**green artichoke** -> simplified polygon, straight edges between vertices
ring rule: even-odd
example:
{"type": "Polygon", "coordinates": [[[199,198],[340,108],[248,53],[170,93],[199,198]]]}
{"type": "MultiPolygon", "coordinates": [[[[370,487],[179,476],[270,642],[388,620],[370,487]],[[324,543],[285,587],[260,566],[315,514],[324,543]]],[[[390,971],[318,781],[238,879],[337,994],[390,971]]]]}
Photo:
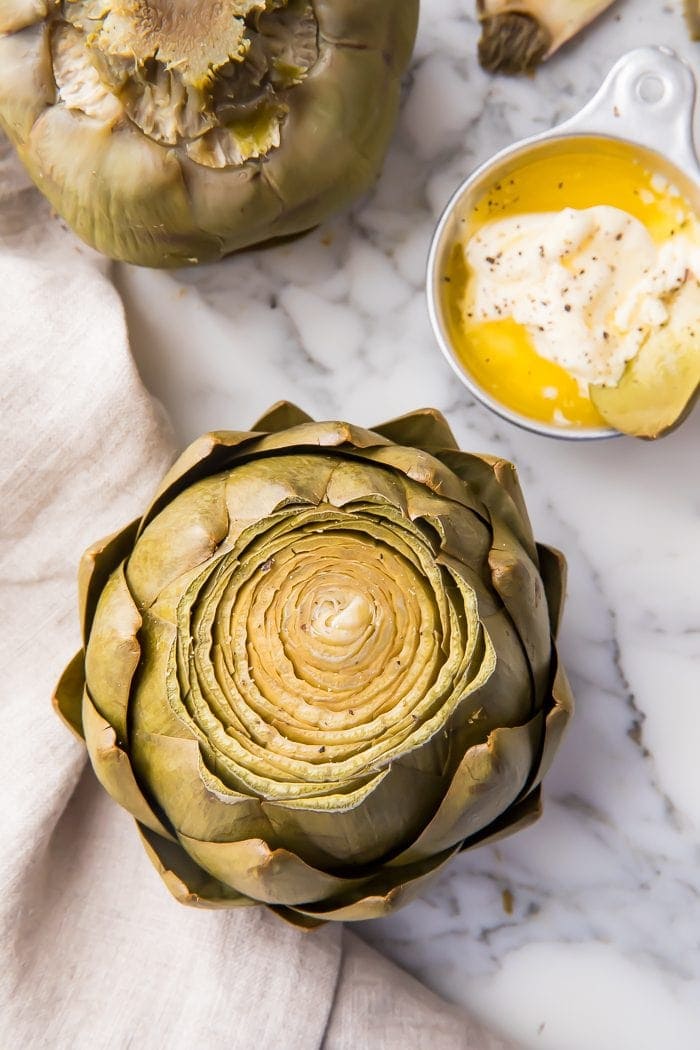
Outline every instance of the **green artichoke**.
{"type": "Polygon", "coordinates": [[[177,266],[210,260],[254,244],[308,230],[368,188],[378,174],[396,117],[401,76],[412,53],[419,0],[171,0],[5,0],[0,5],[0,126],[8,133],[33,180],[55,209],[85,241],[113,258],[151,266],[177,266]]]}
{"type": "Polygon", "coordinates": [[[191,444],[168,473],[143,518],[88,550],[79,569],[84,649],[70,662],[54,699],[65,721],[84,739],[97,777],[109,793],[135,817],[147,851],[170,890],[182,902],[207,906],[265,905],[300,926],[383,915],[410,898],[457,852],[511,832],[539,815],[540,784],[572,711],[570,691],[553,646],[564,590],[564,561],[556,551],[535,544],[514,469],[507,461],[460,452],[443,417],[427,409],[367,431],[341,422],[318,423],[286,402],[271,409],[249,432],[214,432],[191,444]]]}

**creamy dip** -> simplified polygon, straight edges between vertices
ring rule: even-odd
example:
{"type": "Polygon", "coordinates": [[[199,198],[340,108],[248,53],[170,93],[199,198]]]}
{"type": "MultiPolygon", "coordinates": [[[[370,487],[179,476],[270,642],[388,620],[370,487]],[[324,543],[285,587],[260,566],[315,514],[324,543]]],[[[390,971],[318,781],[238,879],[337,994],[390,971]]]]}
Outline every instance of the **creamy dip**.
{"type": "Polygon", "coordinates": [[[583,388],[590,384],[617,385],[627,362],[636,355],[645,339],[655,329],[670,323],[677,291],[691,281],[700,297],[700,240],[694,227],[674,234],[660,244],[655,243],[644,224],[624,210],[606,204],[582,209],[566,208],[555,212],[515,215],[483,225],[466,244],[465,253],[471,277],[466,307],[469,324],[510,319],[526,327],[537,354],[565,368],[583,388]]]}

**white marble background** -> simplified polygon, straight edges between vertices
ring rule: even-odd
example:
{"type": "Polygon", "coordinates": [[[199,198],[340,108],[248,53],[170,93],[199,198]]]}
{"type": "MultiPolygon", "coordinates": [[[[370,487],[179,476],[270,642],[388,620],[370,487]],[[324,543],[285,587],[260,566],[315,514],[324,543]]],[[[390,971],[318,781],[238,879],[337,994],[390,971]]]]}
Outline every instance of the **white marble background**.
{"type": "Polygon", "coordinates": [[[588,444],[559,442],[522,432],[472,402],[437,351],[427,320],[423,290],[425,261],[431,231],[450,192],[466,173],[495,149],[566,118],[590,96],[615,58],[638,44],[668,43],[700,67],[700,44],[690,44],[677,1],[619,0],[609,13],[531,79],[490,78],[477,68],[474,0],[424,0],[418,44],[396,138],[377,190],[348,214],[294,244],[171,275],[120,266],[115,274],[126,302],[134,348],[145,382],[167,407],[182,442],[212,428],[244,428],[270,402],[286,396],[321,418],[342,417],[366,425],[425,404],[444,410],[464,447],[508,456],[518,462],[538,538],[562,547],[570,560],[570,589],[561,645],[578,700],[577,718],[545,788],[545,815],[537,826],[502,844],[457,858],[425,897],[390,919],[362,925],[360,933],[441,993],[472,1008],[495,1027],[533,1050],[697,1050],[700,1041],[700,407],[676,434],[654,445],[627,439],[588,444]]]}

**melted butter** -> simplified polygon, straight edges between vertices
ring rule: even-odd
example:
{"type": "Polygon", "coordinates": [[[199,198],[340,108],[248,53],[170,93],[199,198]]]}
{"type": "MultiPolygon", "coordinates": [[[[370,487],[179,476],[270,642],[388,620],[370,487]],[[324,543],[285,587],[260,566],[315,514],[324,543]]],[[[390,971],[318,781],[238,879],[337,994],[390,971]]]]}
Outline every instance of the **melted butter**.
{"type": "Polygon", "coordinates": [[[453,345],[469,373],[495,400],[518,413],[544,423],[568,427],[604,426],[602,419],[572,374],[556,363],[538,355],[526,328],[510,319],[472,323],[467,319],[470,277],[464,258],[464,244],[487,223],[512,216],[609,205],[638,218],[658,246],[696,221],[691,206],[660,175],[645,167],[628,147],[600,141],[585,149],[572,147],[570,152],[537,157],[495,184],[478,201],[462,221],[463,237],[453,246],[444,275],[446,315],[453,345]]]}

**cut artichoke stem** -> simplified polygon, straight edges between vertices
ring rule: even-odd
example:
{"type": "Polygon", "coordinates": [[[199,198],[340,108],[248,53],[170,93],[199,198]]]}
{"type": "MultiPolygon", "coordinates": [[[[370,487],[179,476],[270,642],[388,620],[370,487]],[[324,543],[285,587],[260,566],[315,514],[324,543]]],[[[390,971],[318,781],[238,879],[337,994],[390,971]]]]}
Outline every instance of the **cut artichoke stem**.
{"type": "Polygon", "coordinates": [[[700,40],[700,0],[685,0],[685,14],[686,20],[691,36],[693,40],[700,40]]]}
{"type": "Polygon", "coordinates": [[[482,35],[479,44],[479,62],[489,72],[519,73],[528,72],[550,56],[612,4],[615,0],[477,0],[477,9],[482,29],[482,35]]]}

